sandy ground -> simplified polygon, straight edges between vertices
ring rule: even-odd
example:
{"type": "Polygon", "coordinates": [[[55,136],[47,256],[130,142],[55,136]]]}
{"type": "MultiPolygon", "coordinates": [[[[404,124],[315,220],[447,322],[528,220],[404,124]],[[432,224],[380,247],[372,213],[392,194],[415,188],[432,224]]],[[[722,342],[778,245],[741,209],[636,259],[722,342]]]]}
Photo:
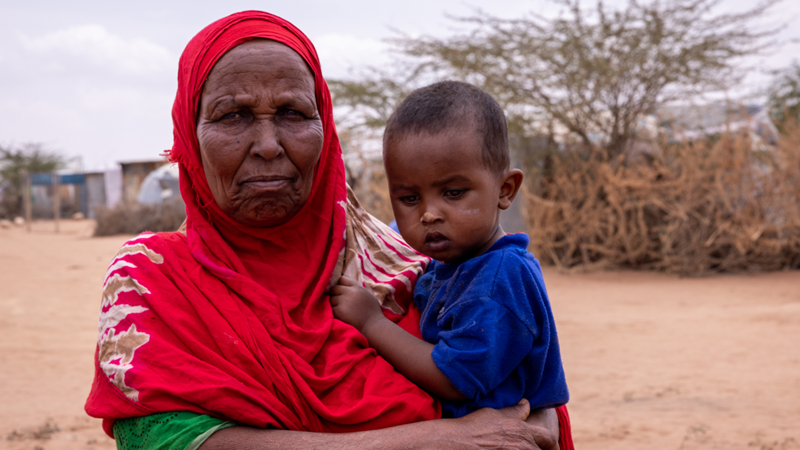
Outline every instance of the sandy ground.
{"type": "MultiPolygon", "coordinates": [[[[583,449],[800,449],[800,271],[693,279],[649,273],[605,273],[567,276],[552,270],[544,271],[556,317],[572,399],[570,404],[576,448],[583,449]]],[[[61,233],[55,235],[52,222],[36,222],[30,234],[19,228],[0,229],[0,449],[113,449],[113,442],[102,433],[99,422],[84,415],[83,404],[91,383],[101,282],[111,256],[127,237],[90,238],[92,223],[83,221],[61,223],[61,233]]]]}

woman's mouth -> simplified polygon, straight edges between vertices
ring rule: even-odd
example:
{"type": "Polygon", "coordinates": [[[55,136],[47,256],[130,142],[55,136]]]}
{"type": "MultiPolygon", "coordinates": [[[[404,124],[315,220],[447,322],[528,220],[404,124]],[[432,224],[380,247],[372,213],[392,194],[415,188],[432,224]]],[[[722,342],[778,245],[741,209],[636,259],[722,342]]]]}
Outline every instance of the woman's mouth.
{"type": "Polygon", "coordinates": [[[292,181],[290,178],[285,176],[258,176],[246,179],[241,185],[246,185],[259,190],[278,190],[283,188],[292,181]]]}
{"type": "Polygon", "coordinates": [[[432,252],[440,252],[446,250],[449,246],[450,242],[448,238],[442,234],[438,232],[430,232],[426,234],[424,244],[427,249],[432,252]]]}

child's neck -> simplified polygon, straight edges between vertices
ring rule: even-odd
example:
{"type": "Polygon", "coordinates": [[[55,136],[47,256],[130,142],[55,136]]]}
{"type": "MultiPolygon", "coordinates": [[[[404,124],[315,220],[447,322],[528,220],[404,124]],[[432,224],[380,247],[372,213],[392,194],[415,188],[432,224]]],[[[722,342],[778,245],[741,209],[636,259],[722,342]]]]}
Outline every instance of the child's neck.
{"type": "Polygon", "coordinates": [[[506,235],[499,223],[498,223],[494,230],[490,235],[489,239],[488,239],[475,251],[469,254],[457,259],[449,261],[443,261],[444,263],[449,264],[459,264],[481,255],[494,245],[497,241],[506,235]]]}

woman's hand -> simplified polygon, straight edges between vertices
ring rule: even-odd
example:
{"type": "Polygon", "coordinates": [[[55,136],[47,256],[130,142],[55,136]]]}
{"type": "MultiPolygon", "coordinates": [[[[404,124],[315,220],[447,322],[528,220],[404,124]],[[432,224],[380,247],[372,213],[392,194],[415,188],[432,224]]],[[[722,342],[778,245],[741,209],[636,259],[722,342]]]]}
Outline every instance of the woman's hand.
{"type": "Polygon", "coordinates": [[[372,322],[385,318],[383,314],[378,300],[368,289],[362,286],[354,280],[346,276],[341,276],[339,283],[330,290],[330,301],[332,306],[334,317],[354,327],[364,334],[364,329],[372,322]]]}
{"type": "Polygon", "coordinates": [[[526,420],[526,424],[538,428],[537,432],[540,437],[536,443],[544,450],[559,450],[560,430],[558,415],[555,408],[549,408],[532,411],[526,420]]]}
{"type": "Polygon", "coordinates": [[[457,446],[453,448],[485,448],[558,450],[558,419],[553,409],[543,410],[530,415],[530,407],[528,401],[523,399],[520,403],[512,407],[496,410],[489,408],[485,408],[451,422],[458,422],[456,433],[464,439],[466,446],[457,446]]]}

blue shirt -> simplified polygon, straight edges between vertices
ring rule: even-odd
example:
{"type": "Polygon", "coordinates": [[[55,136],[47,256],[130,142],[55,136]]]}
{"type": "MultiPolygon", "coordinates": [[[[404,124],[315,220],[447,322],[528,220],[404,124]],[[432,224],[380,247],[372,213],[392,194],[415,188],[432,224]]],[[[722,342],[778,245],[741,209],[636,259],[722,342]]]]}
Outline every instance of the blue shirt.
{"type": "Polygon", "coordinates": [[[569,396],[561,361],[557,334],[539,263],[527,250],[529,240],[527,235],[521,233],[504,236],[483,254],[459,264],[447,264],[434,261],[417,283],[414,292],[414,300],[422,313],[421,328],[423,339],[435,345],[431,356],[438,368],[468,400],[464,402],[443,401],[443,417],[460,417],[483,407],[501,408],[515,405],[523,398],[529,399],[532,409],[560,406],[568,402],[569,396]]]}

